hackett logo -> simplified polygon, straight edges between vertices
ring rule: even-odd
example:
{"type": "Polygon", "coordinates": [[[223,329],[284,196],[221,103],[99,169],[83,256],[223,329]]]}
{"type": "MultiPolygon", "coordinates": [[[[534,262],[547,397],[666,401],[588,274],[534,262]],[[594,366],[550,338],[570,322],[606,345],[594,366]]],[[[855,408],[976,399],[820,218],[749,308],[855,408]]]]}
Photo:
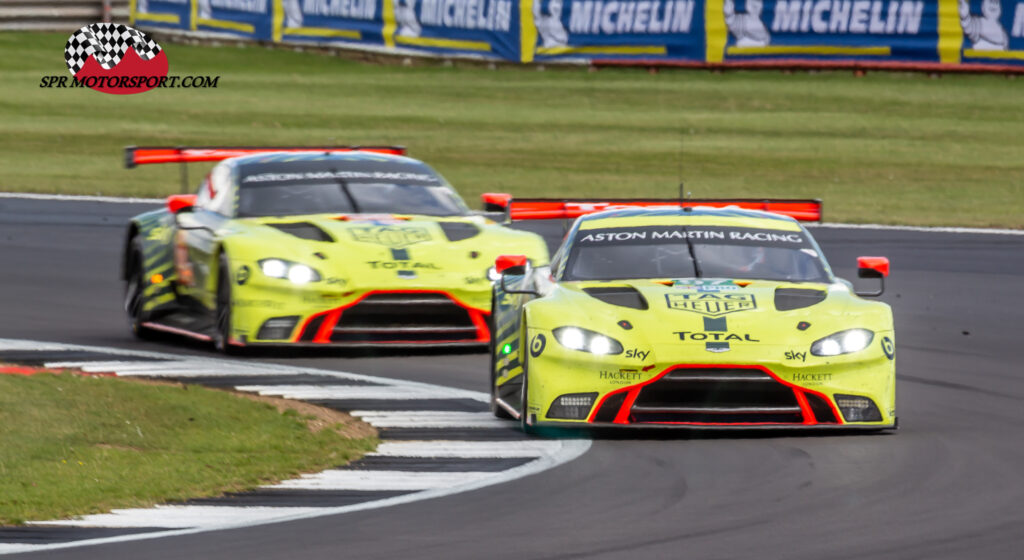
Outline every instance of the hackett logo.
{"type": "Polygon", "coordinates": [[[667,303],[669,308],[694,312],[707,316],[715,317],[735,312],[756,309],[756,300],[752,294],[736,293],[684,293],[666,294],[667,303]]]}
{"type": "Polygon", "coordinates": [[[144,33],[128,26],[110,23],[96,23],[82,28],[70,36],[65,48],[65,59],[69,70],[77,82],[97,91],[113,94],[130,94],[141,93],[160,86],[166,79],[168,72],[168,61],[161,47],[144,33]]]}

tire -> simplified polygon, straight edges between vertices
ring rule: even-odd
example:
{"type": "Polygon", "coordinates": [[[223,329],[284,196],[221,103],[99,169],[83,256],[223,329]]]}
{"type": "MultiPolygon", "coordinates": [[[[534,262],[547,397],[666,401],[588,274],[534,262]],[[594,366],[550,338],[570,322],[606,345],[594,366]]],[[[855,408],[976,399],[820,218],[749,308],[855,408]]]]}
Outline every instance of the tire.
{"type": "Polygon", "coordinates": [[[497,403],[497,371],[496,350],[495,325],[494,321],[495,299],[492,292],[491,309],[491,339],[489,344],[490,358],[489,378],[490,380],[490,408],[491,412],[496,418],[503,419],[514,419],[514,417],[504,408],[497,403]]]}
{"type": "Polygon", "coordinates": [[[130,243],[130,250],[128,262],[129,271],[125,286],[124,302],[124,308],[127,314],[130,328],[134,336],[141,339],[148,339],[153,337],[153,331],[142,325],[149,320],[148,314],[143,310],[145,283],[144,258],[139,241],[136,236],[130,243]]]}
{"type": "Polygon", "coordinates": [[[227,256],[222,253],[219,258],[218,267],[218,278],[217,285],[213,340],[216,350],[231,355],[239,353],[238,347],[230,344],[232,307],[231,302],[231,277],[227,256]]]}
{"type": "Polygon", "coordinates": [[[537,433],[537,427],[527,424],[528,412],[528,383],[529,379],[528,368],[528,352],[524,354],[522,366],[523,372],[523,377],[520,408],[521,412],[520,417],[520,427],[524,434],[533,435],[537,433]]]}

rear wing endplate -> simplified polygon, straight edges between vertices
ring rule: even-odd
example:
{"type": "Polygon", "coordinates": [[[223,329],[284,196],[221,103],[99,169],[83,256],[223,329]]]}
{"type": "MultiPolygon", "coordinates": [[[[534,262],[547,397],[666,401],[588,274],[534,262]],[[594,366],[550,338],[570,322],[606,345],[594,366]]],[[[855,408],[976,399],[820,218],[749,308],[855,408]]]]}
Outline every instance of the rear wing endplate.
{"type": "Polygon", "coordinates": [[[735,207],[740,209],[761,211],[788,216],[800,221],[809,222],[820,222],[822,218],[822,201],[818,199],[669,199],[643,198],[619,199],[565,199],[531,198],[515,199],[510,195],[502,193],[484,193],[481,197],[486,212],[504,212],[509,220],[574,219],[584,215],[612,209],[637,208],[688,208],[705,207],[722,208],[735,207]]]}

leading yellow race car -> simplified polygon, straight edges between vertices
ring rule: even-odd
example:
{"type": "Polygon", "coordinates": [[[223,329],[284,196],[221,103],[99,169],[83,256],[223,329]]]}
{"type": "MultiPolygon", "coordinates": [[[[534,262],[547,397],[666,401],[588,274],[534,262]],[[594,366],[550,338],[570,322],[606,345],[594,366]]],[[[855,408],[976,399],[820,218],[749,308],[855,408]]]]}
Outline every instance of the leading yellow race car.
{"type": "MultiPolygon", "coordinates": [[[[539,426],[660,426],[752,428],[813,427],[884,429],[896,427],[893,318],[889,305],[859,297],[879,295],[882,289],[858,295],[850,282],[836,278],[811,234],[793,218],[755,210],[701,207],[623,208],[587,213],[602,206],[585,207],[548,266],[530,261],[526,255],[504,255],[495,262],[502,275],[494,290],[494,338],[491,365],[492,411],[499,417],[518,418],[527,432],[539,426]]],[[[884,281],[890,265],[885,257],[860,257],[860,276],[884,281]]]]}

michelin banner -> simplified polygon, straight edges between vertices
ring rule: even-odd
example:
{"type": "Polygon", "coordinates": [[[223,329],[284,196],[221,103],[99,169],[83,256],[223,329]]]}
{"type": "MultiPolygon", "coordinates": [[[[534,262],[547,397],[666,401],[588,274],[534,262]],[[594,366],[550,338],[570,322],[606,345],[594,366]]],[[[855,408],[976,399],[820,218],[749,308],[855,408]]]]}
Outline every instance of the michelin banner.
{"type": "Polygon", "coordinates": [[[578,60],[613,60],[642,63],[675,62],[698,65],[770,65],[796,61],[828,67],[829,62],[919,66],[928,69],[959,65],[999,68],[1024,65],[1024,0],[132,0],[132,20],[136,26],[234,35],[261,41],[319,43],[394,52],[470,56],[527,63],[578,60]]]}
{"type": "Polygon", "coordinates": [[[520,0],[530,17],[525,18],[522,62],[541,61],[565,58],[580,58],[668,60],[704,61],[705,37],[702,15],[705,9],[704,0],[520,0]]]}

